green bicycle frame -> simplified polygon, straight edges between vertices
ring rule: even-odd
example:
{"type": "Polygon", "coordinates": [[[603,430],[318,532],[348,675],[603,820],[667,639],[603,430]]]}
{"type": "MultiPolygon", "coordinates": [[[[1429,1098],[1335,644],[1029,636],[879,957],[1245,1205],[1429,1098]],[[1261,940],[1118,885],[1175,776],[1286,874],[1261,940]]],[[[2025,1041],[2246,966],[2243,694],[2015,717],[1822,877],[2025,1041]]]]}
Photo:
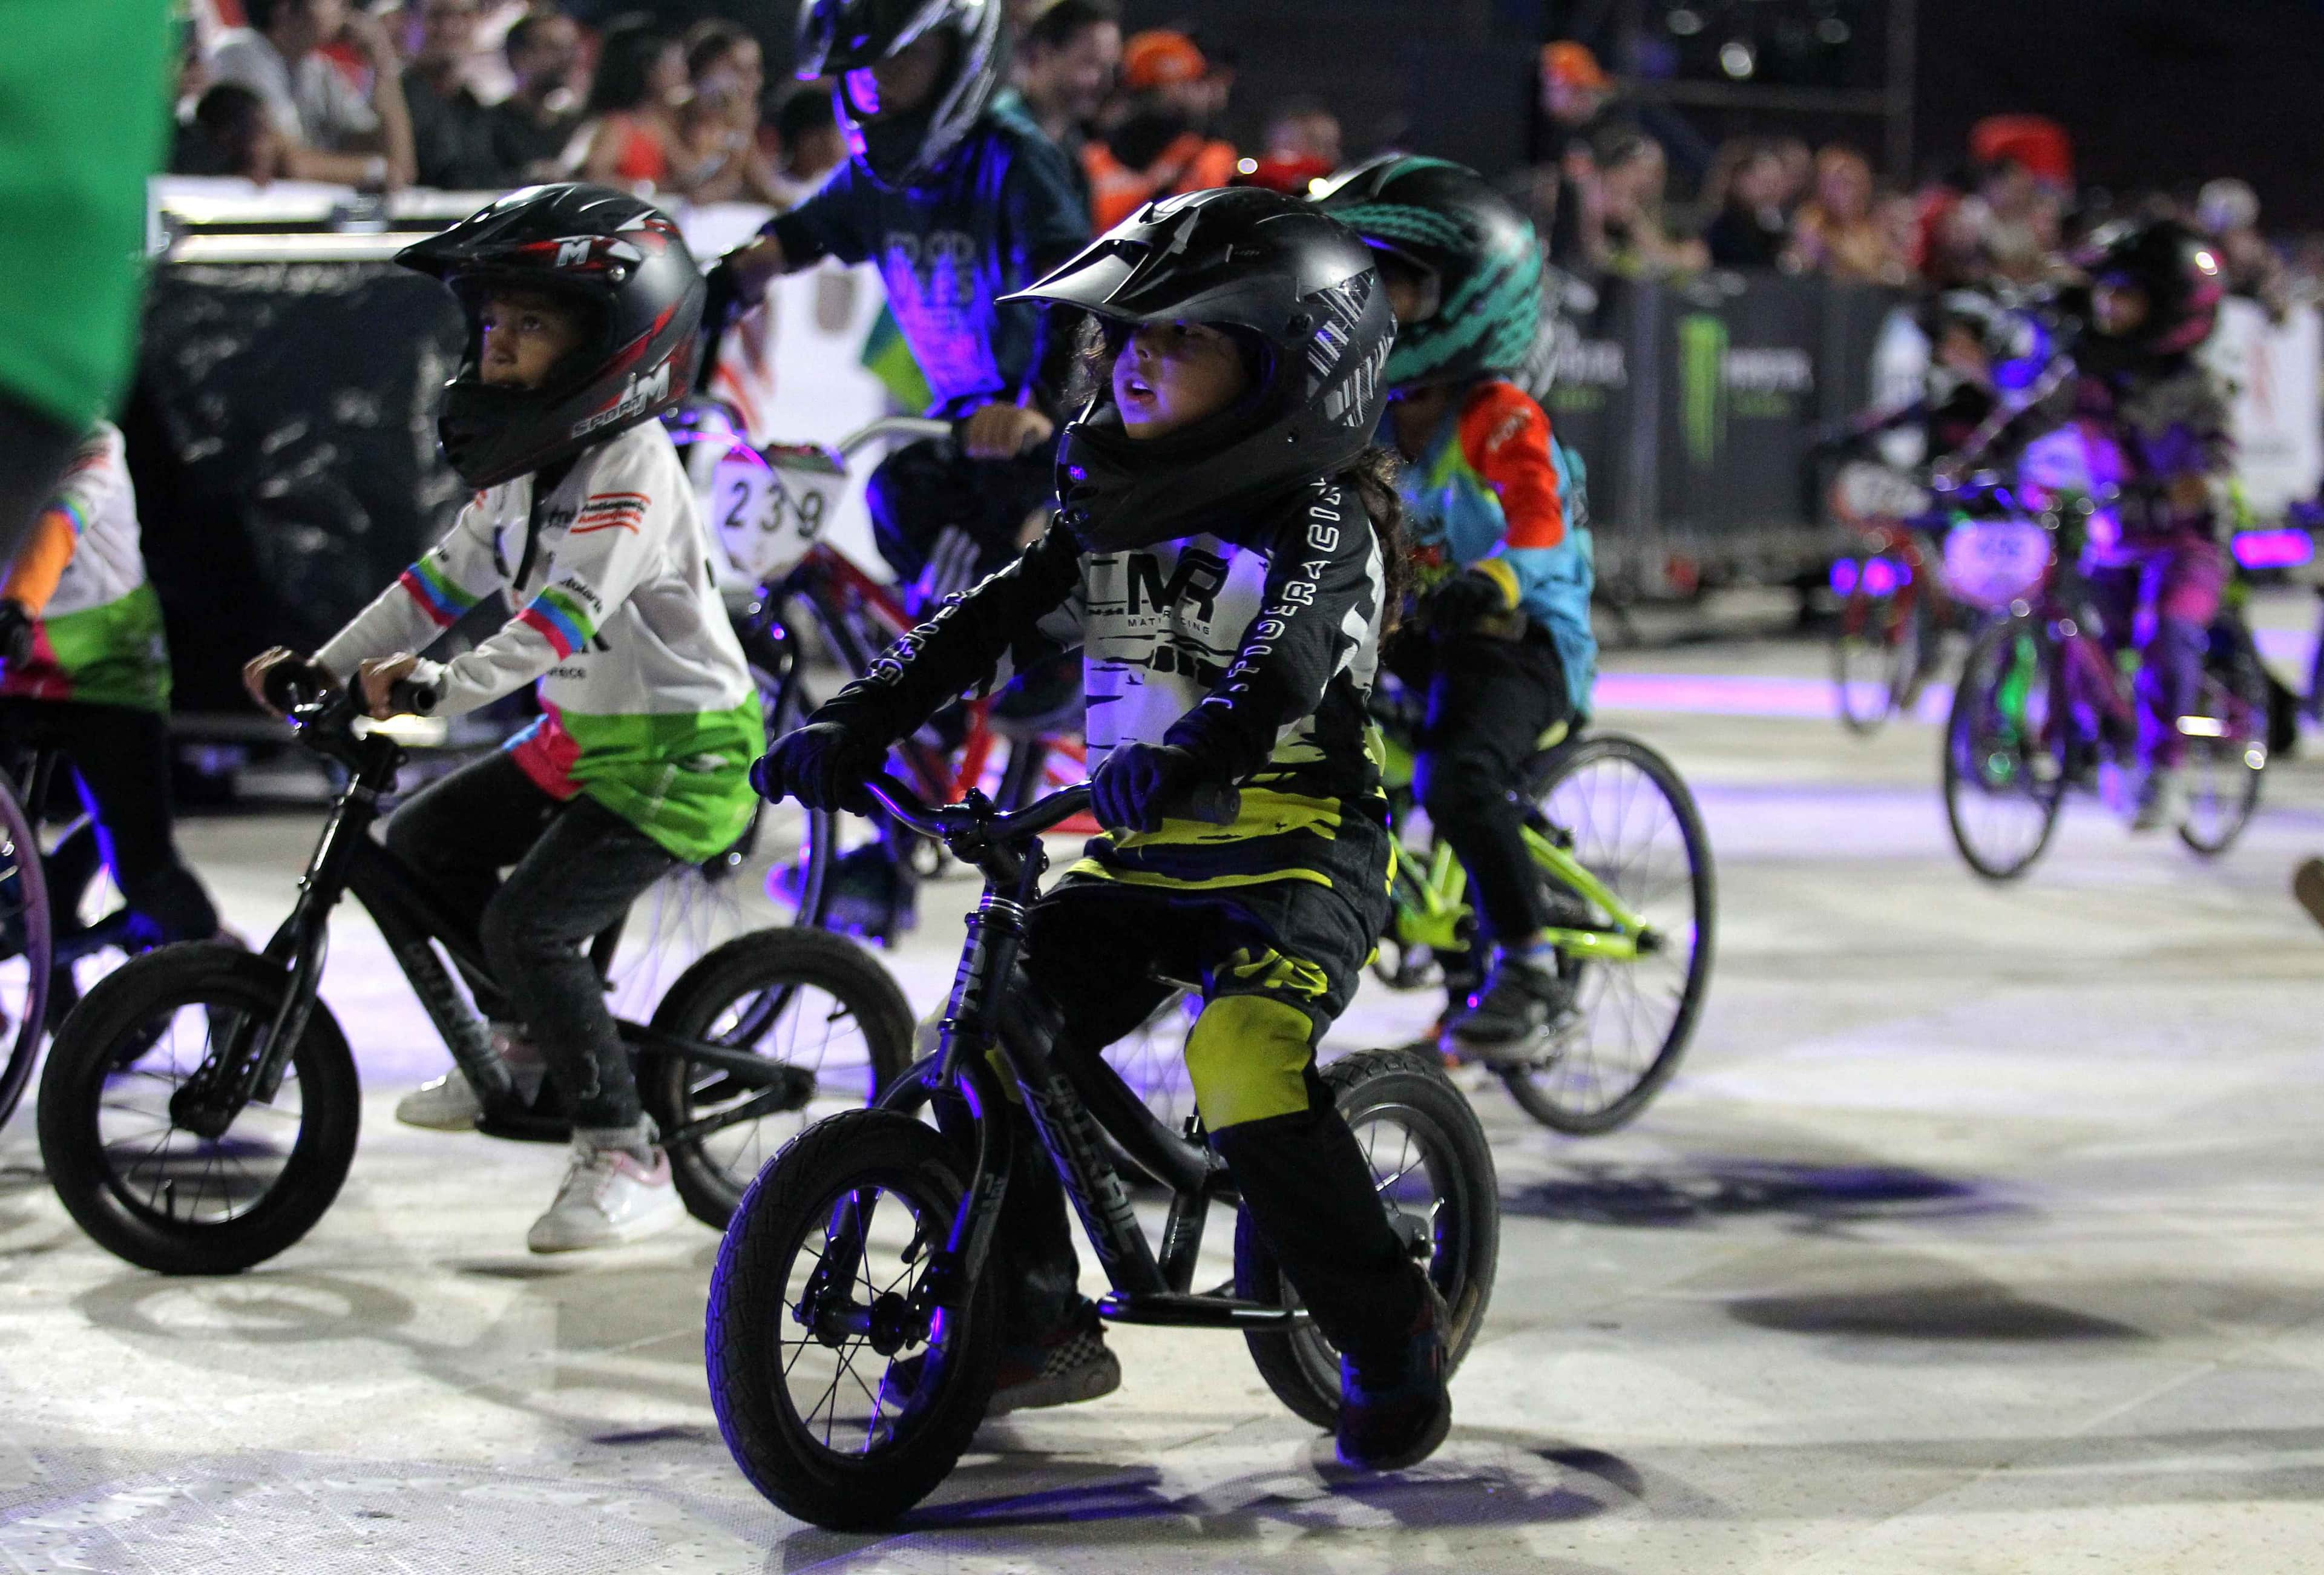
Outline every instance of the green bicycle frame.
{"type": "MultiPolygon", "coordinates": [[[[1542,937],[1562,953],[1610,962],[1636,961],[1649,926],[1570,852],[1528,825],[1521,830],[1529,853],[1540,868],[1613,919],[1612,929],[1554,926],[1541,932],[1542,937]]],[[[1400,944],[1448,951],[1459,947],[1459,927],[1471,910],[1465,899],[1467,876],[1449,844],[1440,841],[1433,848],[1425,878],[1399,877],[1395,934],[1400,944]]]]}

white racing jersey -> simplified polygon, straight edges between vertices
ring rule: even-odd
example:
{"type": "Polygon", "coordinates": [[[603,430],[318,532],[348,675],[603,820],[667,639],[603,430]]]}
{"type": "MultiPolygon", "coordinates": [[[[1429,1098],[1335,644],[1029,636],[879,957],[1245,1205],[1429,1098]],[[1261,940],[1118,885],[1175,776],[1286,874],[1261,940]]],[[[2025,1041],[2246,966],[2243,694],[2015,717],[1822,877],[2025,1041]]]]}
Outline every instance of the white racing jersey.
{"type": "Polygon", "coordinates": [[[29,657],[0,670],[0,694],[167,711],[170,691],[170,668],[160,604],[145,572],[136,502],[120,431],[100,419],[74,455],[8,574],[5,593],[34,616],[34,642],[29,657]]]}
{"type": "Polygon", "coordinates": [[[348,679],[364,659],[422,648],[486,597],[501,592],[517,612],[493,636],[447,662],[421,661],[410,682],[436,692],[431,714],[462,714],[537,680],[544,717],[509,746],[529,776],[553,797],[588,794],[684,860],[707,860],[732,843],[746,827],[754,803],[746,771],[765,743],[756,687],[713,582],[709,544],[687,477],[664,428],[650,420],[585,451],[554,488],[536,502],[532,475],[478,493],[445,539],[316,654],[336,678],[348,679]]]}

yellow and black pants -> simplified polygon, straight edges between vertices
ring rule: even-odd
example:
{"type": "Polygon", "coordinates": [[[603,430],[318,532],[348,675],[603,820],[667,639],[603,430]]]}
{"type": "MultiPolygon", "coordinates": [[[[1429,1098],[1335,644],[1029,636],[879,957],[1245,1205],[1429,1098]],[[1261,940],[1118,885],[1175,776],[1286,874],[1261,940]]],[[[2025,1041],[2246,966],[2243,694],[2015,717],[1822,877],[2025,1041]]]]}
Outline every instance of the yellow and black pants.
{"type": "MultiPolygon", "coordinates": [[[[1343,1350],[1399,1340],[1416,1317],[1418,1289],[1400,1242],[1388,1224],[1361,1149],[1315,1073],[1315,1043],[1351,998],[1385,917],[1388,842],[1370,819],[1353,819],[1319,845],[1311,878],[1266,880],[1254,884],[1130,884],[1082,865],[1032,908],[1024,964],[1029,980],[1060,1012],[1059,1055],[1093,1055],[1141,1024],[1170,990],[1164,978],[1200,983],[1204,1004],[1186,1039],[1186,1063],[1210,1142],[1229,1165],[1242,1201],[1325,1334],[1343,1350]]],[[[1006,1198],[999,1260],[1010,1289],[1010,1338],[1031,1340],[1063,1319],[1072,1306],[1078,1267],[1062,1191],[1036,1144],[1025,1142],[1006,1198]]]]}

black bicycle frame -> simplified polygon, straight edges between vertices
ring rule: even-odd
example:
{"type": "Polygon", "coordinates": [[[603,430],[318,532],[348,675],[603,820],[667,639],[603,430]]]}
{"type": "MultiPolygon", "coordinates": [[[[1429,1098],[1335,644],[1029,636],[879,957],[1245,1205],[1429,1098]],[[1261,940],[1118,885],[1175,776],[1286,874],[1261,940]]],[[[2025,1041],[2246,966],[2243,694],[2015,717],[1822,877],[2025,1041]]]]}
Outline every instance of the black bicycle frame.
{"type": "MultiPolygon", "coordinates": [[[[1168,1131],[1100,1056],[1052,1055],[1056,1027],[1018,966],[1027,915],[1048,861],[1032,831],[1006,841],[987,834],[993,806],[979,792],[948,812],[971,825],[944,833],[919,823],[985,877],[985,892],[965,921],[969,934],[940,1029],[939,1051],[882,1098],[883,1106],[902,1110],[947,1095],[964,1102],[972,1119],[975,1154],[970,1184],[943,1245],[934,1254],[916,1295],[921,1312],[964,1305],[986,1266],[1005,1194],[1016,1137],[1000,1073],[1013,1081],[1027,1115],[1114,1289],[1099,1305],[1111,1321],[1217,1328],[1290,1327],[1306,1322],[1304,1311],[1191,1292],[1191,1284],[1210,1203],[1232,1193],[1223,1165],[1206,1147],[1168,1131]],[[1158,1258],[1134,1216],[1127,1189],[1107,1153],[1106,1138],[1173,1194],[1158,1258]]],[[[874,791],[901,820],[915,820],[875,779],[874,791]]],[[[844,1261],[847,1248],[835,1239],[832,1246],[844,1261]]]]}
{"type": "MultiPolygon", "coordinates": [[[[503,1002],[473,923],[447,908],[410,868],[369,833],[406,757],[399,745],[377,732],[359,739],[346,730],[345,702],[334,702],[303,727],[307,742],[350,770],[302,876],[294,909],[270,938],[262,954],[289,971],[291,983],[261,1041],[257,1023],[244,1018],[172,1096],[172,1119],[206,1136],[220,1136],[246,1102],[273,1098],[311,1012],[327,953],[329,916],[343,894],[351,892],[373,917],[428,1016],[488,1110],[515,1099],[508,1068],[492,1050],[485,1023],[464,999],[435,947],[440,944],[475,987],[478,1004],[489,1012],[503,1002]]],[[[673,1036],[647,1026],[617,1018],[621,1036],[641,1055],[672,1055],[709,1066],[762,1093],[661,1136],[664,1142],[683,1142],[779,1109],[799,1109],[813,1093],[813,1075],[742,1049],[673,1036]]],[[[618,925],[593,950],[604,962],[618,925]]]]}

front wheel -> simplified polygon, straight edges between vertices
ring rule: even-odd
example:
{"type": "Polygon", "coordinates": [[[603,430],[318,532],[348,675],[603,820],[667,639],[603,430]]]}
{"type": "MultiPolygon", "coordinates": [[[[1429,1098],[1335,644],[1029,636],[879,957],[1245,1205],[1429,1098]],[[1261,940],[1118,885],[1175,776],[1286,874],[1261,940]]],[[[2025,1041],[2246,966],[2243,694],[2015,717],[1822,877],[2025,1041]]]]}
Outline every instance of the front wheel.
{"type": "Polygon", "coordinates": [[[892,1110],[845,1111],[821,1122],[787,1147],[748,1190],[725,1231],[710,1286],[705,1338],[708,1387],[722,1434],[739,1468],[759,1491],[786,1513],[833,1530],[853,1530],[891,1523],[943,1482],[967,1447],[991,1396],[999,1348],[997,1284],[988,1273],[972,1288],[964,1305],[929,1310],[915,1305],[933,1253],[946,1241],[964,1189],[958,1158],[936,1129],[892,1110]]]}
{"type": "MultiPolygon", "coordinates": [[[[1371,1167],[1376,1191],[1394,1226],[1446,1303],[1453,1320],[1446,1336],[1448,1379],[1477,1335],[1494,1285],[1499,1239],[1497,1180],[1489,1146],[1471,1106],[1432,1058],[1406,1049],[1361,1053],[1333,1063],[1321,1073],[1371,1167]]],[[[1335,1429],[1340,1407],[1338,1351],[1310,1324],[1286,1332],[1246,1332],[1247,1345],[1264,1380],[1288,1409],[1321,1429],[1335,1429]]],[[[1277,1305],[1299,1305],[1298,1295],[1245,1210],[1240,1216],[1233,1247],[1237,1295],[1277,1305]]]]}
{"type": "Polygon", "coordinates": [[[5,1125],[29,1086],[44,1033],[53,965],[51,911],[38,838],[13,791],[0,781],[0,1125],[5,1125]]]}
{"type": "Polygon", "coordinates": [[[183,1126],[177,1096],[214,1050],[242,1036],[268,1034],[290,980],[281,966],[235,947],[199,943],[167,947],[133,960],[96,985],[58,1034],[42,1081],[37,1121],[42,1160],[60,1202],[97,1243],[134,1265],[167,1274],[230,1274],[266,1260],[301,1239],[334,1202],[353,1159],[360,1118],[360,1089],[353,1057],[326,1005],[316,1000],[278,1087],[243,1106],[216,1137],[183,1126]]]}
{"type": "Polygon", "coordinates": [[[2055,703],[2061,691],[2057,648],[2040,622],[2012,616],[1988,625],[1973,642],[1957,686],[1944,735],[1942,788],[1949,827],[1961,857],[1978,876],[1997,883],[2018,879],[2039,860],[2054,834],[2066,783],[2062,735],[2070,723],[2055,703]]]}
{"type": "Polygon", "coordinates": [[[640,1082],[646,1108],[664,1134],[675,1184],[695,1219],[723,1230],[749,1184],[771,1156],[816,1119],[872,1102],[910,1063],[915,1027],[908,1004],[888,972],[871,954],[840,936],[818,930],[786,926],[736,937],[700,959],[678,980],[653,1014],[652,1027],[664,1033],[752,1053],[809,1075],[796,1090],[752,1088],[717,1068],[672,1056],[658,1057],[640,1082]]]}
{"type": "MultiPolygon", "coordinates": [[[[1558,1131],[1583,1137],[1610,1131],[1636,1117],[1674,1075],[1701,1015],[1713,959],[1717,909],[1715,877],[1708,834],[1692,796],[1674,766],[1644,742],[1618,735],[1598,733],[1551,752],[1536,797],[1545,836],[1562,842],[1573,859],[1642,925],[1633,956],[1594,957],[1561,948],[1558,965],[1574,990],[1571,1009],[1549,1031],[1537,1056],[1499,1067],[1500,1076],[1516,1102],[1532,1118],[1558,1131]]],[[[1585,930],[1612,930],[1615,916],[1548,870],[1554,898],[1585,930]]]]}

